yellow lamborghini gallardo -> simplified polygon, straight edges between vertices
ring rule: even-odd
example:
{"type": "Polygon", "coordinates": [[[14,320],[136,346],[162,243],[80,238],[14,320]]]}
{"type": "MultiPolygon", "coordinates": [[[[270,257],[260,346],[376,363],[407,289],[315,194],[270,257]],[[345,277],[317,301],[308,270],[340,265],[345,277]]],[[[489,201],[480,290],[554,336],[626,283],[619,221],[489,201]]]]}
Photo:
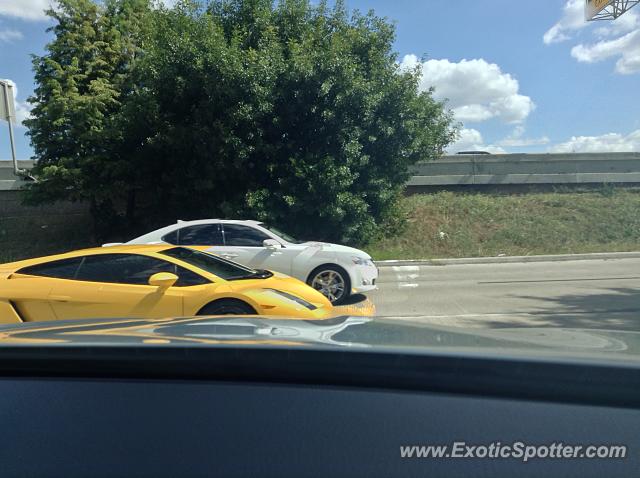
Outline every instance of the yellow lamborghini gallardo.
{"type": "Polygon", "coordinates": [[[314,319],[332,316],[332,305],[322,294],[300,281],[285,275],[264,270],[254,270],[197,249],[167,245],[141,246],[130,245],[81,250],[68,253],[0,265],[0,323],[24,322],[66,319],[125,317],[130,318],[156,318],[201,315],[252,314],[286,316],[314,319]]]}

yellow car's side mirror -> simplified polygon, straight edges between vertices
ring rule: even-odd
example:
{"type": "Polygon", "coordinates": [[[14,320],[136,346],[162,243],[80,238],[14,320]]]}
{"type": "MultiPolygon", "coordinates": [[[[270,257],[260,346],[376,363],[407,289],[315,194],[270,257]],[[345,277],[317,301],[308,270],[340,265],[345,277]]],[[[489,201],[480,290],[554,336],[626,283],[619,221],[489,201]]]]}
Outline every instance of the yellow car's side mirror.
{"type": "Polygon", "coordinates": [[[178,276],[172,273],[165,272],[161,272],[152,275],[148,281],[149,285],[158,287],[162,288],[166,288],[170,287],[174,285],[178,279],[178,276]]]}

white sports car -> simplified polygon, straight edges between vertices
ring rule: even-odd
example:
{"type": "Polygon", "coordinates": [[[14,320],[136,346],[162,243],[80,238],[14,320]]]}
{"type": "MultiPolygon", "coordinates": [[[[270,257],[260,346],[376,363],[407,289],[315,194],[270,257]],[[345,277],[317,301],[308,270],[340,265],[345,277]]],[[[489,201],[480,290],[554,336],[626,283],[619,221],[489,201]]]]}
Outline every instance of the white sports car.
{"type": "Polygon", "coordinates": [[[212,253],[250,267],[274,270],[300,279],[324,294],[333,303],[339,303],[345,300],[350,294],[375,290],[378,271],[370,256],[361,250],[341,245],[318,242],[301,242],[286,234],[264,223],[256,221],[207,219],[191,221],[179,221],[175,224],[159,229],[129,241],[127,244],[148,244],[165,243],[177,245],[211,246],[212,253]]]}

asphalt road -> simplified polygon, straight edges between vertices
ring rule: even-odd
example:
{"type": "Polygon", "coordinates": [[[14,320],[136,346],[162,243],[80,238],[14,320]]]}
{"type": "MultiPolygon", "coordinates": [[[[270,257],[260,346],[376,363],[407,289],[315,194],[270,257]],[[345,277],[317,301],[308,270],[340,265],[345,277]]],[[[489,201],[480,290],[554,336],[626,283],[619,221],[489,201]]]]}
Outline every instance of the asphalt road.
{"type": "Polygon", "coordinates": [[[375,306],[377,316],[411,317],[419,321],[440,325],[474,327],[550,326],[600,328],[640,331],[640,259],[627,258],[608,260],[583,260],[556,262],[430,266],[407,266],[381,267],[378,284],[380,289],[367,294],[375,306]]]}

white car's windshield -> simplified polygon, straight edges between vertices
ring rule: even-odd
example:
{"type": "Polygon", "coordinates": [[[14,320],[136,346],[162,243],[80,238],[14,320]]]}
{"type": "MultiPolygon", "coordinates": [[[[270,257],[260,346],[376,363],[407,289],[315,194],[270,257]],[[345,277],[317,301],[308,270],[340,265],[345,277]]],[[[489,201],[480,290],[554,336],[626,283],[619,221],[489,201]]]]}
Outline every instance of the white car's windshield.
{"type": "Polygon", "coordinates": [[[268,230],[280,237],[286,241],[293,244],[299,244],[303,242],[295,238],[291,235],[284,232],[270,225],[261,222],[260,226],[263,227],[268,230]]]}

